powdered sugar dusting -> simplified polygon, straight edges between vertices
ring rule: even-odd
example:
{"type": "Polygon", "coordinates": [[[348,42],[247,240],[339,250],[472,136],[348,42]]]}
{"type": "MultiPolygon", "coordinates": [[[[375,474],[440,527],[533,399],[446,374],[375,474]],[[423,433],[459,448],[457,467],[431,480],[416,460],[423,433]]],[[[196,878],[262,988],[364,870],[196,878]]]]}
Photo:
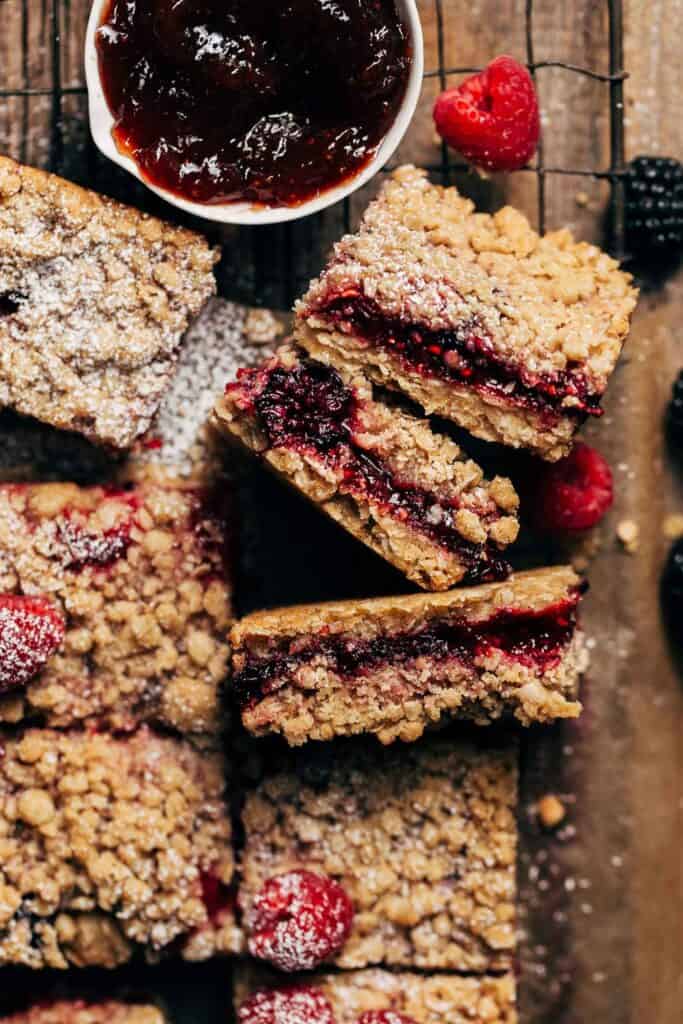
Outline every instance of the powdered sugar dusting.
{"type": "Polygon", "coordinates": [[[283,971],[292,972],[315,968],[341,949],[349,935],[353,919],[353,907],[342,887],[332,879],[305,871],[293,871],[268,880],[255,899],[249,918],[248,925],[252,933],[249,943],[249,950],[253,956],[270,962],[283,971]]]}
{"type": "Polygon", "coordinates": [[[238,1024],[334,1024],[334,1016],[331,1006],[322,992],[311,987],[299,986],[290,988],[260,991],[242,1004],[238,1010],[238,1024]]]}
{"type": "Polygon", "coordinates": [[[41,599],[24,597],[20,595],[0,595],[0,692],[25,685],[40,671],[62,642],[65,629],[63,620],[52,604],[41,599]]]}
{"type": "Polygon", "coordinates": [[[234,378],[239,368],[252,366],[262,359],[269,347],[260,340],[255,344],[248,335],[249,311],[244,307],[217,297],[209,302],[198,319],[186,335],[176,376],[164,399],[148,436],[158,442],[155,447],[143,446],[136,456],[139,460],[168,464],[183,475],[189,475],[206,454],[207,438],[205,426],[214,403],[228,381],[234,378]]]}

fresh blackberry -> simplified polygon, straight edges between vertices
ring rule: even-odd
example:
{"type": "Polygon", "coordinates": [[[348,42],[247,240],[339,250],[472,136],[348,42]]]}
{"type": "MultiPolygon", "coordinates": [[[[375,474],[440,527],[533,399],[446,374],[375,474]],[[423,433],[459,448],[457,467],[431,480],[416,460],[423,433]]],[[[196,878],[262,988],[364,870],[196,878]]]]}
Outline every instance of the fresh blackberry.
{"type": "Polygon", "coordinates": [[[662,597],[666,614],[675,636],[680,640],[683,639],[683,538],[679,538],[671,547],[662,579],[662,597]]]}
{"type": "Polygon", "coordinates": [[[672,393],[672,397],[668,407],[666,419],[667,433],[670,440],[675,447],[683,453],[683,370],[681,370],[673,386],[672,393]]]}
{"type": "Polygon", "coordinates": [[[637,156],[628,166],[625,177],[625,207],[627,244],[634,260],[639,261],[643,255],[667,257],[679,254],[683,249],[683,164],[672,158],[645,156],[637,156]]]}

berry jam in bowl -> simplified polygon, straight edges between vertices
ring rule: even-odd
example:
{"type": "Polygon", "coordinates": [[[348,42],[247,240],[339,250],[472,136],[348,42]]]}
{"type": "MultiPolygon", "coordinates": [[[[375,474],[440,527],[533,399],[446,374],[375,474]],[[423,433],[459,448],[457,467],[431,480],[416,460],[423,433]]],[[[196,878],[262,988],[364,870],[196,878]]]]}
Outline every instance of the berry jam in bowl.
{"type": "Polygon", "coordinates": [[[423,70],[423,41],[416,0],[258,0],[95,0],[88,25],[85,54],[91,131],[100,150],[172,204],[199,217],[229,223],[260,224],[295,219],[323,209],[361,187],[387,162],[405,134],[420,96],[423,70]]]}

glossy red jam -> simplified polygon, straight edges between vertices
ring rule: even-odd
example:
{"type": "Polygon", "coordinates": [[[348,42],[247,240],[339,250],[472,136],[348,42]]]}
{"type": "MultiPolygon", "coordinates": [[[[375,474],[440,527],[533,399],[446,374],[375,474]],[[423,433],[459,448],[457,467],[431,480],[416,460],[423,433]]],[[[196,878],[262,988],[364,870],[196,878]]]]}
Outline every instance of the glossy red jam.
{"type": "Polygon", "coordinates": [[[391,0],[112,0],[97,35],[101,79],[107,100],[116,120],[115,138],[119,148],[133,158],[148,181],[191,200],[208,203],[245,200],[270,205],[295,205],[355,175],[373,156],[397,114],[405,92],[411,59],[407,33],[391,0]]]}
{"type": "Polygon", "coordinates": [[[332,324],[338,324],[341,330],[350,328],[362,338],[379,347],[390,350],[407,366],[426,376],[463,382],[474,389],[500,395],[508,403],[549,415],[601,416],[600,395],[592,392],[583,371],[577,366],[550,374],[533,374],[521,367],[498,357],[487,334],[476,321],[465,322],[456,330],[431,330],[420,325],[387,318],[373,301],[354,293],[331,298],[315,310],[332,324]],[[574,404],[562,408],[562,402],[570,397],[574,404]]]}
{"type": "Polygon", "coordinates": [[[282,640],[270,656],[255,659],[249,656],[245,668],[233,677],[233,689],[241,706],[247,707],[284,686],[293,672],[313,659],[324,658],[334,672],[348,679],[370,672],[385,664],[401,664],[420,657],[441,661],[452,658],[466,665],[491,651],[499,651],[511,659],[540,672],[548,671],[558,664],[576,626],[576,609],[580,594],[539,612],[507,610],[482,623],[435,621],[423,630],[408,634],[381,635],[372,639],[359,641],[350,636],[314,637],[302,648],[300,638],[282,640]]]}
{"type": "Polygon", "coordinates": [[[269,371],[264,383],[261,371],[241,371],[236,385],[229,385],[228,390],[238,392],[249,401],[270,448],[283,447],[315,454],[342,475],[341,490],[358,498],[371,501],[387,514],[407,523],[447,550],[455,553],[468,568],[467,581],[474,582],[505,578],[510,569],[491,544],[478,545],[466,541],[454,526],[454,515],[458,507],[457,502],[440,502],[442,513],[436,521],[429,513],[437,500],[430,492],[398,480],[376,454],[356,443],[354,426],[358,415],[358,399],[334,369],[307,360],[293,368],[277,367],[269,371]]]}

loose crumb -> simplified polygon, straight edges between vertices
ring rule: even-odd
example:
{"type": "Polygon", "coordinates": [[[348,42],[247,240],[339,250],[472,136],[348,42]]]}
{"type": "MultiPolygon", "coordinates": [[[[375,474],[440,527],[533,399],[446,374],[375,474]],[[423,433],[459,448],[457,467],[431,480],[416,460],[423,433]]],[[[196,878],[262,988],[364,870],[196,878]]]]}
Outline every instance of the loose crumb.
{"type": "Polygon", "coordinates": [[[244,328],[247,341],[253,345],[259,345],[271,343],[284,333],[284,325],[269,309],[251,309],[247,315],[244,328]]]}
{"type": "Polygon", "coordinates": [[[626,519],[619,522],[616,528],[616,533],[619,540],[627,553],[632,554],[638,550],[640,539],[640,530],[638,524],[633,520],[626,519]]]}
{"type": "Polygon", "coordinates": [[[662,532],[664,537],[671,540],[676,540],[683,536],[683,514],[673,514],[666,517],[662,524],[662,532]]]}
{"type": "Polygon", "coordinates": [[[540,821],[544,828],[551,829],[557,828],[564,820],[566,816],[566,809],[564,804],[556,795],[548,794],[539,800],[537,806],[537,813],[540,821]]]}

